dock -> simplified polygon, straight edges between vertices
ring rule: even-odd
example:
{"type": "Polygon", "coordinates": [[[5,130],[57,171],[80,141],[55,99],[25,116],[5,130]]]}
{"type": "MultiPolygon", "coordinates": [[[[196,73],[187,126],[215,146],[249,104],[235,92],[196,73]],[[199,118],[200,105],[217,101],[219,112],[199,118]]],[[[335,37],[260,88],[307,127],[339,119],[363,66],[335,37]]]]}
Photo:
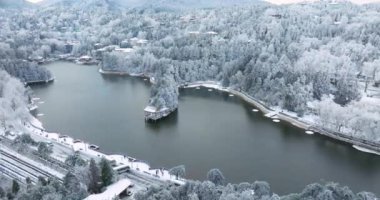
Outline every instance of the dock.
{"type": "Polygon", "coordinates": [[[265,117],[272,118],[276,116],[276,114],[277,116],[279,112],[277,111],[274,111],[270,112],[264,115],[265,117]]]}

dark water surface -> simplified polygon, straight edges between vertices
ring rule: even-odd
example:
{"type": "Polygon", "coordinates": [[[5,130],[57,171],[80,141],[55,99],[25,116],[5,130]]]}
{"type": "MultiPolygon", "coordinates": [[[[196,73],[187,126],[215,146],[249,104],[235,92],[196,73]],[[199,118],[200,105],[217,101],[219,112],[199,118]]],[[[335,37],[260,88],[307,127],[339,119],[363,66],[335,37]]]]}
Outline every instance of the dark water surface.
{"type": "Polygon", "coordinates": [[[236,182],[263,180],[269,182],[274,192],[281,194],[301,191],[308,183],[334,181],[348,186],[356,192],[364,190],[380,194],[380,156],[361,153],[350,146],[319,135],[306,135],[303,131],[285,123],[274,123],[269,119],[251,111],[253,107],[235,97],[230,97],[225,93],[215,91],[211,92],[204,88],[200,90],[192,89],[181,90],[179,110],[167,119],[150,125],[144,122],[143,110],[149,99],[150,87],[149,83],[140,78],[105,75],[99,74],[97,66],[85,66],[61,62],[46,65],[52,71],[56,78],[55,82],[49,85],[37,85],[32,87],[36,96],[46,102],[40,105],[39,112],[45,114],[41,119],[46,129],[68,135],[99,145],[103,152],[125,154],[148,161],[154,167],[170,167],[181,164],[185,164],[188,178],[204,179],[208,170],[212,168],[220,168],[230,182],[236,182]]]}

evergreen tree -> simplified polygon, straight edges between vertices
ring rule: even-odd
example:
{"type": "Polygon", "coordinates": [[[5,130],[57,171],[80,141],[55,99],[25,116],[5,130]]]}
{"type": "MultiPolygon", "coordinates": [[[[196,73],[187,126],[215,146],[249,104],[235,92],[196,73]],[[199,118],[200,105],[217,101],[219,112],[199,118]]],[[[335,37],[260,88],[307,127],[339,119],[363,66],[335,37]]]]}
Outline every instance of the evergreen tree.
{"type": "Polygon", "coordinates": [[[79,189],[80,184],[79,180],[77,178],[73,173],[69,172],[65,175],[63,182],[63,186],[69,191],[75,191],[78,187],[79,189]]]}
{"type": "Polygon", "coordinates": [[[212,182],[216,185],[225,185],[226,181],[224,176],[220,170],[218,169],[211,169],[207,174],[207,179],[212,182]]]}
{"type": "Polygon", "coordinates": [[[88,188],[88,192],[93,193],[99,193],[101,188],[101,179],[99,169],[94,159],[91,159],[89,167],[89,179],[88,188]]]}
{"type": "Polygon", "coordinates": [[[31,181],[30,177],[27,177],[25,180],[25,181],[27,184],[31,184],[32,183],[32,179],[31,181]]]}
{"type": "Polygon", "coordinates": [[[18,181],[14,179],[12,182],[12,192],[13,194],[17,194],[19,192],[20,188],[20,186],[18,182],[16,182],[18,181]]]}
{"type": "Polygon", "coordinates": [[[5,190],[0,186],[0,198],[4,198],[6,194],[5,190]]]}
{"type": "Polygon", "coordinates": [[[63,185],[66,193],[65,198],[65,199],[70,200],[80,200],[86,197],[87,194],[81,185],[80,181],[79,180],[73,173],[69,172],[68,172],[64,178],[63,185]]]}
{"type": "Polygon", "coordinates": [[[177,180],[180,177],[184,177],[186,173],[185,172],[185,167],[184,165],[181,165],[174,167],[171,169],[169,171],[170,174],[175,176],[177,180]]]}
{"type": "Polygon", "coordinates": [[[44,142],[40,142],[38,146],[38,150],[37,150],[39,155],[44,158],[46,158],[53,152],[51,147],[50,147],[44,142]]]}
{"type": "Polygon", "coordinates": [[[103,157],[99,163],[101,172],[101,178],[103,187],[105,187],[111,184],[113,180],[114,173],[109,161],[103,157]]]}
{"type": "Polygon", "coordinates": [[[48,183],[47,179],[45,177],[39,176],[38,177],[38,183],[43,186],[46,186],[48,183]]]}
{"type": "Polygon", "coordinates": [[[81,157],[79,153],[76,152],[72,155],[70,155],[66,158],[65,163],[70,166],[72,167],[79,166],[86,166],[86,161],[82,158],[81,157]]]}

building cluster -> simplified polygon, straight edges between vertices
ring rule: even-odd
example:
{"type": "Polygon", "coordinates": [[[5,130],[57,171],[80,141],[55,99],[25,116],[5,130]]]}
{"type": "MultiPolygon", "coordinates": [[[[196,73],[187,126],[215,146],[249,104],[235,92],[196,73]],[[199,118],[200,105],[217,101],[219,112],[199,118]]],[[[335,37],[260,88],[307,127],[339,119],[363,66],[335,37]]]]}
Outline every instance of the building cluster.
{"type": "Polygon", "coordinates": [[[135,52],[138,48],[142,47],[148,43],[148,40],[142,39],[141,39],[134,37],[135,38],[128,39],[121,41],[119,45],[107,45],[100,43],[98,43],[94,44],[93,49],[94,49],[90,54],[82,55],[79,57],[74,56],[71,52],[72,52],[76,45],[80,45],[80,41],[66,41],[65,44],[65,54],[59,55],[59,59],[70,61],[74,61],[79,64],[91,65],[92,64],[98,64],[101,60],[103,56],[104,53],[117,52],[128,54],[135,52]]]}

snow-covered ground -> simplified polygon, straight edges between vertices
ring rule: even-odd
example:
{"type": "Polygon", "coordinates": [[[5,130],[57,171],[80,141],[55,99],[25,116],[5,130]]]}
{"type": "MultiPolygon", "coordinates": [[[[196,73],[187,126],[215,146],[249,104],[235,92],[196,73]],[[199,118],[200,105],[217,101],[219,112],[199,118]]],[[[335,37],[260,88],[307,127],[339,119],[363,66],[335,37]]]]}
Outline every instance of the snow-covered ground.
{"type": "Polygon", "coordinates": [[[2,146],[1,149],[2,151],[7,152],[7,153],[17,157],[17,158],[26,162],[34,166],[39,168],[40,169],[53,175],[58,178],[63,180],[63,178],[65,175],[44,165],[43,164],[33,160],[16,152],[15,151],[10,149],[5,146],[2,146]]]}

